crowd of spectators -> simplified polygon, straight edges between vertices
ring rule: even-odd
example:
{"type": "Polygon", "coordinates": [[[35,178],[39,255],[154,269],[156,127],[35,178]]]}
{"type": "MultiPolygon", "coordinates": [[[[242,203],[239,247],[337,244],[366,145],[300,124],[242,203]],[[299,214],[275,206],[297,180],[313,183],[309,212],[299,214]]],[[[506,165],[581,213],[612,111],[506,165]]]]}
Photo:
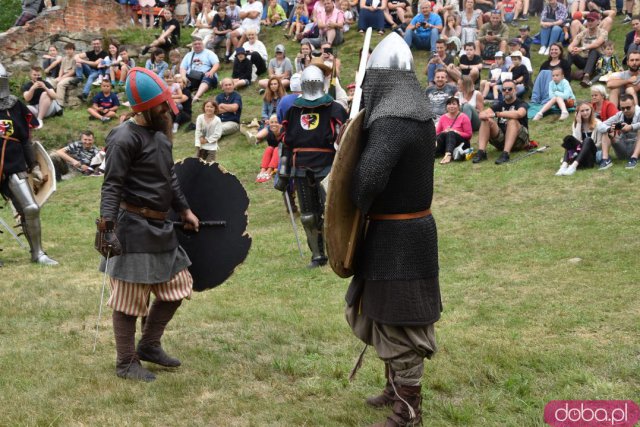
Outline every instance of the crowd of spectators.
{"type": "MultiPolygon", "coordinates": [[[[334,51],[354,25],[361,34],[368,26],[381,33],[394,30],[419,56],[421,49],[427,51],[426,94],[436,118],[439,152],[443,164],[471,157],[476,164],[488,159],[488,144],[499,150],[495,164],[508,163],[512,150],[536,148],[535,136],[529,133],[529,120],[540,120],[551,113],[566,121],[575,112],[573,132],[562,142],[567,151],[558,175],[570,175],[577,169],[597,165],[604,170],[612,165],[608,150],[612,147],[618,157],[626,159],[628,169],[635,166],[640,149],[636,109],[640,80],[640,18],[632,15],[633,2],[626,1],[617,12],[606,0],[548,0],[544,2],[521,0],[444,0],[413,2],[406,0],[267,0],[187,0],[189,14],[182,22],[173,15],[174,0],[115,0],[136,12],[134,23],[158,27],[159,34],[142,47],[140,60],[168,84],[181,112],[174,118],[174,133],[184,124],[196,133],[197,156],[214,161],[220,138],[242,130],[251,142],[269,141],[276,128],[272,120],[291,83],[308,65],[316,65],[325,73],[325,89],[347,109],[350,99],[340,82],[340,61],[334,51]],[[261,117],[249,125],[247,130],[242,128],[242,91],[255,83],[264,99],[261,117]],[[269,48],[260,40],[260,31],[266,26],[281,28],[281,37],[299,42],[299,51],[288,56],[283,42],[269,48]],[[615,45],[608,37],[615,18],[632,27],[618,56],[615,45]],[[179,50],[181,31],[192,26],[190,51],[182,56],[179,50]],[[591,89],[591,102],[579,102],[574,91],[576,84],[591,89]],[[218,74],[222,62],[231,64],[231,77],[220,80],[218,74]],[[472,157],[458,155],[471,150],[472,133],[477,133],[478,148],[472,157]],[[531,54],[545,57],[538,70],[532,69],[531,54]],[[539,19],[540,31],[532,35],[528,20],[539,19]],[[192,102],[201,113],[192,121],[192,102]],[[162,7],[156,19],[152,6],[162,7]],[[624,13],[623,19],[616,18],[616,12],[624,13]]],[[[81,100],[87,101],[93,85],[100,87],[87,112],[103,122],[117,116],[117,87],[124,84],[128,70],[137,65],[123,46],[96,38],[88,51],[77,53],[73,44],[64,45],[64,56],[53,45],[22,90],[41,127],[46,117],[62,113],[68,85],[82,84],[81,100]]],[[[265,158],[258,177],[261,183],[273,170],[271,158],[265,158]]],[[[23,0],[23,7],[33,7],[33,2],[23,0]]],[[[34,9],[24,9],[28,16],[34,9]]]]}

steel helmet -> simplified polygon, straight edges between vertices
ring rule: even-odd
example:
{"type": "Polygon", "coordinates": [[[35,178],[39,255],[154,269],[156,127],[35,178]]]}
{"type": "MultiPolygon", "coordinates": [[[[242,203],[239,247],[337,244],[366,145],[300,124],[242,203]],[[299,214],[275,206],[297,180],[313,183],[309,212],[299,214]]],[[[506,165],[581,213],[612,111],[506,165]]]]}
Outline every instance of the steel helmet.
{"type": "Polygon", "coordinates": [[[178,114],[179,111],[171,96],[171,92],[165,82],[161,79],[153,72],[144,68],[139,67],[135,67],[130,70],[127,76],[125,87],[126,95],[133,111],[140,112],[148,110],[164,102],[167,102],[174,114],[178,114]]]}

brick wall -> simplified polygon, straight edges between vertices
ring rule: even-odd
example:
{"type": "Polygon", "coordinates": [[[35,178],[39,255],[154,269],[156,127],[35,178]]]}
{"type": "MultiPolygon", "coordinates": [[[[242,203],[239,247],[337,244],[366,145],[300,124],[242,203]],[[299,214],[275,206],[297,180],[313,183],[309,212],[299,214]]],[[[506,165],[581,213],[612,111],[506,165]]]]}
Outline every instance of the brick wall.
{"type": "Polygon", "coordinates": [[[116,29],[128,24],[129,19],[123,7],[113,0],[66,0],[58,2],[59,6],[51,10],[45,11],[25,26],[12,28],[5,33],[0,34],[0,60],[12,59],[36,44],[51,38],[71,33],[77,33],[88,32],[95,33],[105,29],[116,29]]]}

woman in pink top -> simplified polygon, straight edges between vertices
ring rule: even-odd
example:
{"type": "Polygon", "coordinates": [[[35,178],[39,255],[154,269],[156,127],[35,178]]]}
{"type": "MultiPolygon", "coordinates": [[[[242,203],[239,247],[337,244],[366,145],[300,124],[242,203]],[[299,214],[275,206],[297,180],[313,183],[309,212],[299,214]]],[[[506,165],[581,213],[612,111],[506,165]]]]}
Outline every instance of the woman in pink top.
{"type": "Polygon", "coordinates": [[[436,155],[445,155],[439,164],[446,164],[451,162],[454,149],[461,145],[463,150],[470,147],[470,139],[472,135],[472,128],[470,120],[466,115],[461,113],[459,100],[455,97],[450,97],[446,102],[446,106],[447,112],[439,120],[436,126],[437,141],[436,144],[436,155]]]}

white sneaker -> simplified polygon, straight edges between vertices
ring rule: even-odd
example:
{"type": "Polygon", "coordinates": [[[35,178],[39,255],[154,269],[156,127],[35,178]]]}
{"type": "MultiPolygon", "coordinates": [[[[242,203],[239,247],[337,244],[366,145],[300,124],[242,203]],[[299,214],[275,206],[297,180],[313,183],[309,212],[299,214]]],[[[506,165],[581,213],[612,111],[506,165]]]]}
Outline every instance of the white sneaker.
{"type": "Polygon", "coordinates": [[[566,168],[563,174],[565,176],[569,176],[574,175],[577,169],[577,165],[576,163],[572,163],[571,165],[566,168]]]}
{"type": "Polygon", "coordinates": [[[562,111],[560,115],[559,121],[560,120],[566,120],[569,116],[569,115],[568,111],[562,111]]]}
{"type": "Polygon", "coordinates": [[[100,86],[102,82],[102,76],[98,76],[98,78],[92,83],[94,87],[95,86],[100,86]]]}
{"type": "Polygon", "coordinates": [[[560,168],[555,174],[555,176],[563,176],[565,173],[569,165],[563,162],[560,168]]]}
{"type": "Polygon", "coordinates": [[[539,112],[538,113],[537,112],[533,118],[533,121],[538,121],[542,119],[543,118],[543,114],[539,112]]]}
{"type": "Polygon", "coordinates": [[[37,120],[38,122],[38,126],[34,129],[39,129],[43,128],[43,120],[42,120],[38,118],[37,120]]]}
{"type": "Polygon", "coordinates": [[[544,55],[544,53],[546,49],[546,47],[545,46],[541,46],[540,51],[539,49],[538,54],[543,55],[544,55]]]}
{"type": "Polygon", "coordinates": [[[179,128],[179,124],[176,122],[177,123],[173,123],[172,132],[174,134],[176,134],[177,133],[179,128]]]}

